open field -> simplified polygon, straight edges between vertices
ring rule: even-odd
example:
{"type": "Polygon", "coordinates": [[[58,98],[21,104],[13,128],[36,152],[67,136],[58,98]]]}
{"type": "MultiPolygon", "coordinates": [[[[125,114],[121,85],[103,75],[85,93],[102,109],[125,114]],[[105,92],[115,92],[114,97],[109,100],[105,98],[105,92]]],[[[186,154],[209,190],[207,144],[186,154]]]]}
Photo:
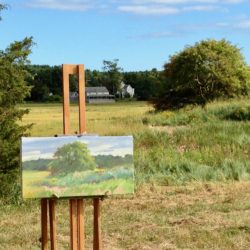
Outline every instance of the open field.
{"type": "MultiPolygon", "coordinates": [[[[148,111],[152,110],[152,107],[144,102],[128,102],[126,103],[99,105],[90,105],[86,107],[87,125],[87,131],[89,134],[108,135],[128,135],[139,130],[144,126],[141,123],[141,117],[148,111]]],[[[63,134],[63,110],[61,104],[32,104],[22,106],[25,107],[30,108],[30,114],[23,118],[23,123],[35,123],[31,132],[32,136],[53,136],[56,134],[63,134]]],[[[74,134],[78,129],[78,106],[74,104],[71,107],[71,113],[70,117],[71,125],[71,133],[74,134]]]]}
{"type": "MultiPolygon", "coordinates": [[[[152,108],[144,102],[120,103],[102,106],[95,105],[87,106],[87,132],[102,135],[126,135],[133,134],[135,142],[135,162],[137,187],[135,196],[113,197],[103,201],[102,222],[104,249],[226,249],[250,249],[250,105],[248,100],[241,100],[228,103],[223,102],[209,104],[205,111],[199,108],[187,109],[176,112],[151,113],[152,108]]],[[[19,206],[9,205],[1,205],[0,214],[0,249],[39,249],[40,218],[39,201],[29,201],[19,206]]],[[[31,132],[31,136],[52,136],[56,134],[62,134],[62,109],[60,105],[31,104],[26,106],[32,111],[23,120],[23,124],[35,123],[31,132]]],[[[58,201],[57,210],[58,228],[57,236],[59,244],[59,249],[69,249],[69,222],[67,201],[58,201]]],[[[87,249],[91,249],[92,229],[92,206],[88,203],[86,207],[86,231],[87,249]]],[[[76,131],[77,107],[72,106],[72,132],[76,131]]]]}

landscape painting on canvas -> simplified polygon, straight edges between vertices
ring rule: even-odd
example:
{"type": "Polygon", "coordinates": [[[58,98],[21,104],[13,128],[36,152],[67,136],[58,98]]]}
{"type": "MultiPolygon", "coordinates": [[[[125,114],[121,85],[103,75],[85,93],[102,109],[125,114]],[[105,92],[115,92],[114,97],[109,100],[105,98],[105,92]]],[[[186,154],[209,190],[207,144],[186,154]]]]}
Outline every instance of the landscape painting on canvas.
{"type": "Polygon", "coordinates": [[[38,198],[61,197],[77,197],[96,196],[118,194],[128,194],[134,192],[134,177],[133,154],[133,140],[132,136],[66,136],[62,137],[22,137],[22,192],[24,198],[38,198]]]}

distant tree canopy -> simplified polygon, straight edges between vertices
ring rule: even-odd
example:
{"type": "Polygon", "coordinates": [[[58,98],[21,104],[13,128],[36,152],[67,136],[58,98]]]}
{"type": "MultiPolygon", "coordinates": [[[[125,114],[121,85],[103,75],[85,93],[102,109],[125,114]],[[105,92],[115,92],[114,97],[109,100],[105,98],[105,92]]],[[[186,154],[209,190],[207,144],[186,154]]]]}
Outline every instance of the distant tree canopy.
{"type": "Polygon", "coordinates": [[[118,66],[119,59],[114,59],[113,61],[109,61],[105,60],[103,62],[103,85],[106,86],[110,93],[114,95],[116,94],[117,90],[119,90],[119,86],[122,80],[122,73],[121,75],[122,68],[118,66]]]}
{"type": "Polygon", "coordinates": [[[158,97],[154,99],[154,104],[156,109],[164,109],[179,108],[189,104],[198,104],[205,105],[208,101],[220,98],[229,98],[242,95],[248,95],[250,91],[249,73],[245,62],[240,50],[229,42],[223,39],[219,41],[213,40],[205,40],[197,43],[193,46],[186,47],[184,50],[170,57],[169,62],[164,65],[165,83],[161,93],[158,97]]]}
{"type": "Polygon", "coordinates": [[[54,155],[55,159],[51,162],[49,167],[52,175],[66,175],[66,174],[78,171],[82,171],[91,170],[95,169],[97,165],[96,166],[95,160],[91,155],[86,145],[80,142],[74,142],[65,145],[57,149],[57,150],[54,155]]]}
{"type": "Polygon", "coordinates": [[[157,71],[156,69],[152,69],[151,71],[127,72],[124,72],[123,80],[125,84],[128,84],[132,86],[135,90],[135,95],[138,100],[150,100],[159,94],[163,85],[165,79],[161,71],[157,71]]]}
{"type": "MultiPolygon", "coordinates": [[[[135,88],[135,97],[139,100],[149,100],[157,95],[164,81],[162,72],[154,69],[148,71],[128,72],[123,72],[121,68],[118,65],[118,60],[111,61],[103,60],[103,71],[93,70],[88,69],[85,71],[86,77],[86,86],[90,87],[101,86],[106,86],[111,94],[115,94],[119,88],[122,80],[127,86],[128,84],[135,88]]],[[[30,77],[27,78],[28,84],[32,87],[31,94],[26,100],[28,101],[41,102],[60,101],[62,94],[62,71],[61,66],[37,65],[28,65],[26,69],[30,73],[30,77]]],[[[70,91],[78,91],[77,76],[70,76],[70,91]]]]}
{"type": "Polygon", "coordinates": [[[120,167],[121,164],[125,165],[130,164],[130,165],[133,164],[133,156],[128,154],[123,157],[119,156],[107,155],[99,155],[95,156],[95,160],[99,168],[112,168],[118,166],[120,167]]]}

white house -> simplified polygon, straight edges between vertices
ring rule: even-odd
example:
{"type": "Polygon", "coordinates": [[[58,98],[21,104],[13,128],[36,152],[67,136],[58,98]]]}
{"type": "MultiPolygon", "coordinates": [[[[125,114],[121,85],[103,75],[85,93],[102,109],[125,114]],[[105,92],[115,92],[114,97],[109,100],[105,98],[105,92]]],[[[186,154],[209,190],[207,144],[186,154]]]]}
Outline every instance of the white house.
{"type": "Polygon", "coordinates": [[[128,96],[131,98],[133,98],[135,91],[135,89],[130,86],[132,85],[127,85],[122,81],[120,85],[120,90],[118,92],[122,98],[124,98],[128,96]]]}

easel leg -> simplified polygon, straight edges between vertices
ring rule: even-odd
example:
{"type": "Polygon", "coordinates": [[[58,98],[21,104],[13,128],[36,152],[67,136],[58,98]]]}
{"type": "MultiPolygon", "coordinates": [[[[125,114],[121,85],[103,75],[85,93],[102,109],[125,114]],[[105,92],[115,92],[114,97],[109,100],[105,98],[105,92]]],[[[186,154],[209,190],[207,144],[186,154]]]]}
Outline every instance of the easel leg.
{"type": "Polygon", "coordinates": [[[51,200],[50,198],[49,203],[49,213],[50,229],[50,236],[51,246],[51,250],[55,250],[57,249],[56,242],[56,227],[55,210],[55,200],[51,200]]]}
{"type": "Polygon", "coordinates": [[[47,250],[48,248],[48,223],[47,219],[48,209],[48,205],[47,199],[43,198],[45,199],[41,199],[41,234],[42,232],[41,239],[41,249],[43,250],[47,250]]]}
{"type": "Polygon", "coordinates": [[[78,200],[77,201],[77,215],[78,237],[78,250],[84,250],[84,218],[84,200],[80,199],[78,200]]]}
{"type": "Polygon", "coordinates": [[[70,226],[71,244],[71,250],[77,250],[77,218],[77,200],[75,199],[70,199],[70,226]]]}
{"type": "Polygon", "coordinates": [[[93,199],[94,211],[94,221],[93,225],[94,229],[93,236],[93,249],[96,250],[100,250],[101,248],[101,225],[100,212],[100,208],[101,202],[99,198],[95,198],[93,199]]]}

